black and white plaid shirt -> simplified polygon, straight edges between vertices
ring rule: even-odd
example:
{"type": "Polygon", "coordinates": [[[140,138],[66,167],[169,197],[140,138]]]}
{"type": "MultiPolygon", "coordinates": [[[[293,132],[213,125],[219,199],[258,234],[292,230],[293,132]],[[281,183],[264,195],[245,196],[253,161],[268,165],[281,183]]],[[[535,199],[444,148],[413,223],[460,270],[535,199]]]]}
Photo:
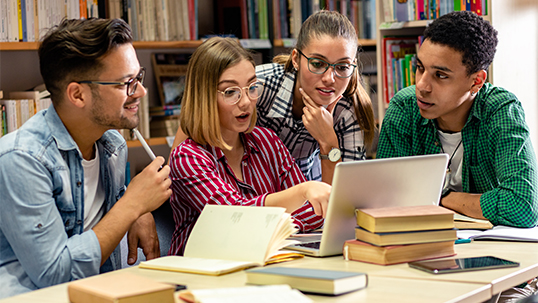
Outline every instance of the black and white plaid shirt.
{"type": "MultiPolygon", "coordinates": [[[[257,79],[265,83],[263,94],[257,101],[258,116],[257,125],[271,129],[276,133],[290,151],[296,162],[308,180],[321,180],[321,163],[319,157],[319,144],[310,134],[303,124],[302,120],[294,120],[292,113],[293,92],[295,81],[296,72],[286,73],[282,65],[273,63],[256,66],[257,79]]],[[[364,160],[366,158],[363,133],[359,126],[355,116],[352,101],[346,98],[340,98],[333,112],[334,128],[342,155],[342,161],[364,160]]]]}

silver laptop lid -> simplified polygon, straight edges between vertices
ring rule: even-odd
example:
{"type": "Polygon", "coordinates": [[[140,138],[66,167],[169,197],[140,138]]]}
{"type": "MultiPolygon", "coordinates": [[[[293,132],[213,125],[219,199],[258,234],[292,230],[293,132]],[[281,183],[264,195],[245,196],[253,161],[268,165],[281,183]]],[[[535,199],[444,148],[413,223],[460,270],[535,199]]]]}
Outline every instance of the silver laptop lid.
{"type": "Polygon", "coordinates": [[[336,165],[332,183],[332,187],[327,214],[325,219],[319,255],[324,256],[342,254],[343,245],[346,240],[354,239],[356,226],[355,209],[368,208],[438,204],[441,193],[448,161],[448,155],[444,154],[429,155],[382,159],[348,162],[342,162],[336,165]]]}

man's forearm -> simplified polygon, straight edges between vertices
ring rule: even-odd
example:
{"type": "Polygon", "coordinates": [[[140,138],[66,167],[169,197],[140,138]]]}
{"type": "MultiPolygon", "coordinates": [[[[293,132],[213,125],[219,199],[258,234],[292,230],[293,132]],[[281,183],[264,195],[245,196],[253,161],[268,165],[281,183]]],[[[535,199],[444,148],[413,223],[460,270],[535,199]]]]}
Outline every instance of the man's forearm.
{"type": "Polygon", "coordinates": [[[132,225],[141,215],[131,208],[124,206],[120,199],[116,204],[101,220],[93,229],[93,230],[97,237],[101,248],[101,264],[102,266],[120,242],[123,237],[132,225]]]}
{"type": "Polygon", "coordinates": [[[442,206],[453,210],[464,215],[475,218],[482,219],[486,219],[483,215],[480,203],[481,194],[474,194],[459,192],[452,192],[444,197],[441,201],[442,206]]]}

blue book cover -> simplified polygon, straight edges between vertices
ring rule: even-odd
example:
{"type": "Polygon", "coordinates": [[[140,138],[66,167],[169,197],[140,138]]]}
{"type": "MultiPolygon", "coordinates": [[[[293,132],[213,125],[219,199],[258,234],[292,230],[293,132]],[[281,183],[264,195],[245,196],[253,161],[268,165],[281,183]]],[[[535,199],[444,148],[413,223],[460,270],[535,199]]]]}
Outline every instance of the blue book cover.
{"type": "Polygon", "coordinates": [[[27,31],[26,11],[26,1],[24,0],[20,0],[21,14],[22,27],[22,31],[23,37],[22,35],[23,42],[28,42],[27,31]]]}

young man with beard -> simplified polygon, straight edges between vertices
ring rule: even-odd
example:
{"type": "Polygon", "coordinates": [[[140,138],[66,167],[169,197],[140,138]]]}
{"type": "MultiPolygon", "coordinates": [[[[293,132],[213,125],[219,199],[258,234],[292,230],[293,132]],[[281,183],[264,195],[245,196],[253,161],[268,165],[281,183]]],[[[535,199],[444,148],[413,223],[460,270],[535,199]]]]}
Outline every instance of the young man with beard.
{"type": "Polygon", "coordinates": [[[129,263],[135,263],[137,247],[141,247],[148,259],[159,256],[159,244],[151,211],[160,206],[171,195],[168,165],[163,167],[164,159],[159,156],[125,188],[125,167],[127,159],[126,142],[115,129],[132,129],[138,125],[137,111],[140,99],[146,92],[143,86],[144,69],[140,67],[132,42],[130,27],[122,20],[91,19],[87,20],[65,20],[46,35],[39,48],[40,70],[46,86],[51,94],[53,106],[36,114],[18,130],[0,139],[0,190],[2,198],[0,205],[0,282],[3,286],[0,298],[93,275],[118,268],[121,263],[118,245],[123,236],[128,232],[129,250],[129,263]]]}

